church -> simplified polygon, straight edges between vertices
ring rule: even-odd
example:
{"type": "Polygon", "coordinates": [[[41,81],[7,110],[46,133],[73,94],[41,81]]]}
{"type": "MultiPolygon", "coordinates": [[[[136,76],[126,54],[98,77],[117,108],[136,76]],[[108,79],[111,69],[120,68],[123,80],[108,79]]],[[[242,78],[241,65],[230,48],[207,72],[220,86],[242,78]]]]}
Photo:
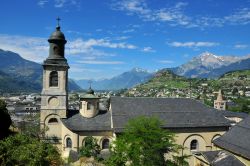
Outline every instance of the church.
{"type": "MultiPolygon", "coordinates": [[[[62,156],[67,157],[70,151],[78,152],[80,147],[84,146],[86,137],[91,136],[97,139],[99,144],[103,151],[108,150],[110,144],[119,134],[123,132],[125,124],[131,119],[141,115],[150,116],[158,116],[164,123],[163,128],[168,129],[174,133],[176,137],[176,143],[186,148],[180,154],[184,154],[191,155],[197,152],[212,151],[217,150],[213,142],[217,138],[223,135],[232,126],[232,121],[236,118],[241,120],[245,117],[239,114],[229,113],[226,111],[220,111],[206,106],[200,102],[193,99],[183,98],[149,98],[111,97],[108,104],[104,106],[100,104],[101,98],[95,95],[94,91],[90,88],[84,96],[81,96],[79,110],[68,110],[68,74],[69,66],[65,57],[64,52],[67,41],[58,24],[55,31],[51,35],[48,40],[49,44],[49,55],[43,64],[43,88],[41,94],[41,104],[40,125],[45,131],[46,138],[52,142],[60,149],[62,156]]],[[[197,165],[195,157],[189,158],[189,165],[197,165]]]]}

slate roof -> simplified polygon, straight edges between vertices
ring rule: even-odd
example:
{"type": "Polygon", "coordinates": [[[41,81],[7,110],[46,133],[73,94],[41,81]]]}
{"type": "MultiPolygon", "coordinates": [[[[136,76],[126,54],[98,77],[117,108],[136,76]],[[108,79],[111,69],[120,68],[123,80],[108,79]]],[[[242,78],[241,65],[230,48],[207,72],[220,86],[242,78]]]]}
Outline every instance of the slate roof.
{"type": "Polygon", "coordinates": [[[150,116],[158,116],[164,123],[163,127],[168,128],[205,127],[226,127],[230,126],[230,121],[223,117],[223,116],[213,109],[205,106],[205,105],[197,101],[192,99],[180,98],[143,98],[121,97],[111,97],[111,103],[112,115],[114,131],[117,132],[122,132],[123,129],[128,120],[137,116],[143,115],[150,116]]]}
{"type": "Polygon", "coordinates": [[[226,117],[238,117],[243,119],[249,116],[249,114],[242,112],[236,112],[225,110],[217,110],[219,113],[226,117]]]}
{"type": "Polygon", "coordinates": [[[212,166],[223,166],[221,165],[226,166],[245,166],[244,164],[231,154],[221,150],[219,151],[212,151],[200,152],[209,163],[212,166]]]}
{"type": "Polygon", "coordinates": [[[61,119],[64,125],[69,129],[73,131],[110,131],[111,129],[111,115],[109,111],[99,113],[98,115],[92,118],[86,118],[82,116],[79,112],[80,111],[78,111],[71,113],[68,118],[62,119],[61,119]]]}
{"type": "Polygon", "coordinates": [[[226,150],[236,154],[245,158],[250,159],[250,116],[249,116],[243,120],[233,127],[226,133],[220,137],[214,140],[213,143],[219,147],[226,150]]]}

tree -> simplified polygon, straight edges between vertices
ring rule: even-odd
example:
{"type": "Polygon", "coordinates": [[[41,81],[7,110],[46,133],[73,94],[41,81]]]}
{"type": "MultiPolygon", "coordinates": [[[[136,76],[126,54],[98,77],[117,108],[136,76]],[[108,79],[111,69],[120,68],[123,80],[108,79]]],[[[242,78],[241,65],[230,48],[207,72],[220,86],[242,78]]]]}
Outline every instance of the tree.
{"type": "MultiPolygon", "coordinates": [[[[124,166],[128,163],[132,166],[146,166],[159,165],[164,166],[167,162],[165,161],[164,154],[171,152],[176,152],[180,147],[174,143],[174,134],[165,129],[161,128],[162,124],[158,118],[154,117],[146,117],[143,116],[130,120],[125,127],[124,133],[117,137],[111,146],[111,156],[106,162],[107,165],[114,166],[118,165],[120,166],[124,166]]],[[[175,161],[173,160],[168,162],[174,165],[175,161]]],[[[182,158],[178,158],[178,161],[182,158]]]]}
{"type": "Polygon", "coordinates": [[[8,136],[10,132],[9,129],[9,128],[12,123],[11,118],[6,107],[7,106],[5,102],[6,101],[0,100],[0,140],[8,136]]]}
{"type": "Polygon", "coordinates": [[[12,166],[17,165],[21,166],[28,165],[34,166],[51,165],[61,165],[62,161],[60,157],[60,154],[56,148],[50,144],[45,142],[40,141],[37,139],[29,137],[25,135],[19,134],[15,134],[17,135],[10,136],[0,142],[0,165],[7,165],[12,166]]]}
{"type": "Polygon", "coordinates": [[[100,153],[100,147],[97,143],[97,141],[94,137],[90,136],[91,137],[86,137],[85,140],[85,145],[81,147],[80,152],[80,156],[83,157],[92,157],[97,158],[97,157],[100,153]]]}

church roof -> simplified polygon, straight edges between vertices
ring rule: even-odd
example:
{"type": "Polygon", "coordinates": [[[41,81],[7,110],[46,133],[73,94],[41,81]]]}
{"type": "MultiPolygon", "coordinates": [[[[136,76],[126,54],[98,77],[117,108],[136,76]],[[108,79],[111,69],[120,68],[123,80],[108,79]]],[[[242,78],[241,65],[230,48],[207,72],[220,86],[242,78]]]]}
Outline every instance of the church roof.
{"type": "Polygon", "coordinates": [[[219,113],[225,117],[237,117],[243,119],[249,116],[249,114],[242,112],[236,112],[225,110],[215,110],[219,112],[217,113],[219,113]]]}
{"type": "Polygon", "coordinates": [[[68,116],[70,117],[63,119],[61,119],[64,125],[68,128],[73,131],[107,131],[111,130],[111,116],[109,111],[103,112],[101,112],[96,116],[92,118],[86,118],[82,116],[79,112],[79,111],[74,112],[76,113],[71,113],[73,114],[68,116]]]}
{"type": "Polygon", "coordinates": [[[226,133],[220,137],[214,140],[213,143],[225,150],[229,151],[245,158],[250,159],[250,116],[249,116],[243,120],[233,127],[226,133]]]}
{"type": "Polygon", "coordinates": [[[241,166],[246,166],[235,157],[231,154],[227,152],[220,150],[218,151],[212,151],[200,152],[201,155],[205,157],[204,158],[208,161],[210,165],[215,166],[222,166],[220,165],[226,166],[230,166],[234,165],[241,166]]]}
{"type": "Polygon", "coordinates": [[[111,97],[111,103],[113,124],[115,132],[122,132],[123,129],[128,120],[137,116],[145,115],[146,116],[158,116],[162,120],[164,124],[163,128],[191,128],[198,127],[196,128],[205,127],[226,127],[230,126],[230,121],[225,118],[213,108],[210,108],[201,103],[197,101],[192,99],[178,98],[143,98],[121,97],[111,97]]]}
{"type": "Polygon", "coordinates": [[[210,108],[201,103],[197,101],[192,99],[176,98],[144,98],[116,97],[112,97],[110,100],[111,110],[102,112],[92,118],[86,118],[82,116],[79,112],[72,112],[67,119],[61,119],[64,125],[71,130],[76,131],[102,131],[113,130],[116,132],[122,132],[126,123],[131,119],[141,115],[150,116],[158,116],[164,123],[163,128],[191,128],[214,127],[230,127],[230,121],[225,118],[220,112],[212,108],[210,108]],[[113,128],[111,128],[111,124],[113,128]]]}

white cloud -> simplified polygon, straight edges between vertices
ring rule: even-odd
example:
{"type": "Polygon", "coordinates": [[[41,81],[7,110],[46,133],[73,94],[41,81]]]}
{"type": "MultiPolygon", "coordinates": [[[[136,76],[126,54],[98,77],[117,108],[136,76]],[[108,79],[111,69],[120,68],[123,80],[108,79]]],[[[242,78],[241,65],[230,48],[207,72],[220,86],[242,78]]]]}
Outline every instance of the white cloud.
{"type": "Polygon", "coordinates": [[[54,7],[59,8],[64,7],[64,6],[66,2],[66,0],[55,0],[55,2],[54,7]]]}
{"type": "MultiPolygon", "coordinates": [[[[47,38],[32,37],[26,36],[19,36],[0,34],[0,48],[6,50],[12,51],[18,53],[24,58],[28,60],[34,61],[39,63],[46,59],[48,55],[49,45],[48,41],[47,43],[47,38]]],[[[68,42],[65,49],[66,55],[76,55],[84,57],[88,57],[111,56],[115,56],[115,54],[104,51],[100,50],[102,49],[98,49],[95,47],[100,47],[112,49],[136,49],[137,47],[131,44],[126,43],[124,42],[116,43],[108,40],[102,39],[95,39],[91,38],[91,39],[84,40],[81,38],[79,38],[74,40],[68,41],[68,42]]]]}
{"type": "Polygon", "coordinates": [[[122,33],[130,33],[135,31],[135,29],[129,29],[122,31],[122,33]]]}
{"type": "Polygon", "coordinates": [[[230,14],[222,16],[202,16],[204,15],[196,16],[192,16],[192,17],[188,15],[184,12],[184,8],[188,6],[188,3],[182,2],[177,2],[174,6],[166,8],[153,9],[149,7],[145,0],[122,0],[111,5],[112,9],[115,10],[124,11],[128,15],[136,15],[144,21],[153,21],[158,23],[162,22],[166,23],[171,26],[181,26],[189,28],[194,27],[202,28],[211,27],[221,27],[225,25],[245,25],[250,23],[250,8],[247,7],[238,9],[230,14]]]}
{"type": "Polygon", "coordinates": [[[118,36],[120,37],[116,37],[113,39],[118,40],[125,40],[131,38],[131,36],[118,36]]]}
{"type": "Polygon", "coordinates": [[[241,8],[243,9],[238,9],[237,11],[232,14],[228,16],[224,17],[225,21],[231,24],[244,24],[242,25],[249,24],[250,22],[250,8],[241,8]]]}
{"type": "Polygon", "coordinates": [[[85,72],[98,73],[102,71],[98,69],[95,69],[87,68],[82,65],[76,64],[72,64],[70,67],[70,72],[73,73],[81,73],[85,72]]]}
{"type": "Polygon", "coordinates": [[[34,37],[20,36],[12,36],[1,34],[0,35],[0,48],[6,50],[12,51],[20,54],[23,58],[33,61],[38,62],[42,62],[48,55],[48,50],[49,48],[47,43],[47,39],[43,38],[34,37]]]}
{"type": "Polygon", "coordinates": [[[244,49],[250,47],[248,45],[244,44],[238,44],[234,45],[234,48],[237,49],[244,49]]]}
{"type": "Polygon", "coordinates": [[[216,42],[205,42],[199,41],[201,42],[175,42],[169,43],[167,44],[173,47],[186,47],[190,48],[205,47],[212,47],[217,46],[220,44],[216,42]]]}
{"type": "Polygon", "coordinates": [[[89,64],[102,65],[113,65],[124,64],[124,62],[120,61],[105,61],[91,60],[87,60],[83,61],[79,61],[79,63],[85,64],[89,64]]]}
{"type": "Polygon", "coordinates": [[[96,49],[93,48],[98,47],[102,47],[116,49],[134,49],[138,48],[134,45],[125,43],[126,42],[119,43],[115,43],[108,40],[102,39],[93,39],[93,38],[86,40],[84,40],[80,38],[77,39],[73,41],[69,41],[68,45],[67,47],[70,54],[88,53],[94,53],[97,55],[102,55],[106,54],[101,51],[97,51],[96,49]]]}
{"type": "Polygon", "coordinates": [[[147,52],[155,52],[155,50],[151,47],[145,47],[140,51],[147,52]]]}
{"type": "Polygon", "coordinates": [[[80,0],[55,0],[51,1],[47,0],[39,0],[37,4],[39,6],[43,8],[47,4],[50,2],[52,2],[53,6],[56,8],[63,8],[71,6],[79,8],[80,6],[80,0]]]}
{"type": "Polygon", "coordinates": [[[165,64],[171,64],[176,63],[174,61],[170,60],[158,60],[157,62],[165,64]]]}
{"type": "Polygon", "coordinates": [[[41,7],[44,7],[47,2],[48,4],[48,0],[42,0],[38,1],[37,5],[41,7]]]}
{"type": "Polygon", "coordinates": [[[136,15],[145,21],[155,21],[166,22],[171,23],[169,24],[173,26],[178,25],[187,25],[191,23],[190,18],[183,14],[183,6],[184,8],[187,4],[188,3],[179,2],[175,4],[175,6],[167,8],[163,8],[156,10],[150,9],[147,4],[145,0],[123,0],[118,2],[117,2],[112,5],[112,9],[117,10],[124,11],[129,15],[136,15]]]}

